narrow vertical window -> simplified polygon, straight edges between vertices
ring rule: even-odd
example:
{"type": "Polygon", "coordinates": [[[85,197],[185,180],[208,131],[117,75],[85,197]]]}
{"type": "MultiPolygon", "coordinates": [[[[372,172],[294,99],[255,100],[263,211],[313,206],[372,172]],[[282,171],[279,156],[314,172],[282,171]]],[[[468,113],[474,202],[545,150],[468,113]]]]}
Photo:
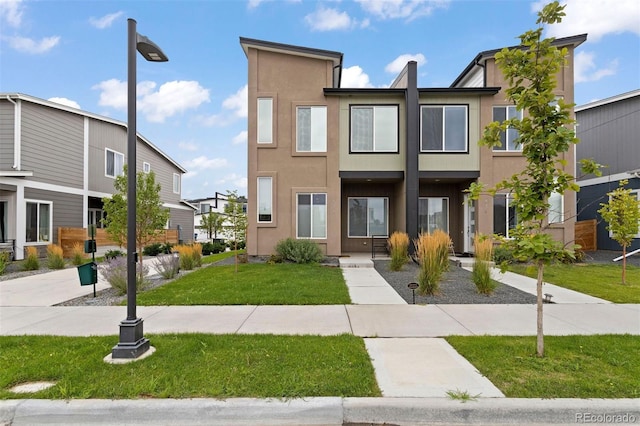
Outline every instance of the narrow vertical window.
{"type": "Polygon", "coordinates": [[[272,177],[259,177],[257,183],[258,190],[257,194],[258,198],[257,202],[258,210],[258,223],[268,223],[272,222],[272,206],[273,202],[272,197],[272,177]]]}
{"type": "MultiPolygon", "coordinates": [[[[508,129],[500,134],[501,146],[492,148],[496,151],[522,151],[522,146],[517,141],[519,133],[516,129],[510,128],[506,128],[508,129]]],[[[522,111],[517,110],[514,106],[495,106],[493,109],[493,120],[501,123],[507,120],[515,118],[522,120],[522,111]]]]}
{"type": "Polygon", "coordinates": [[[175,173],[173,175],[173,193],[179,194],[180,192],[181,187],[180,182],[180,175],[175,173]]]}
{"type": "Polygon", "coordinates": [[[105,148],[105,175],[114,178],[124,174],[124,155],[118,152],[105,148]]]}
{"type": "Polygon", "coordinates": [[[549,204],[548,223],[560,223],[564,222],[564,214],[563,195],[554,191],[550,196],[548,200],[549,204]]]}
{"type": "Polygon", "coordinates": [[[51,242],[52,220],[52,204],[48,202],[26,201],[26,242],[51,242]]]}
{"type": "Polygon", "coordinates": [[[297,194],[297,238],[315,238],[317,239],[326,238],[327,232],[327,206],[325,193],[316,193],[314,194],[297,194]]]}
{"type": "Polygon", "coordinates": [[[257,143],[273,143],[273,98],[258,98],[257,113],[258,118],[257,127],[257,143]]]}
{"type": "Polygon", "coordinates": [[[144,173],[148,173],[152,170],[151,169],[150,163],[146,162],[143,162],[143,171],[144,173]]]}

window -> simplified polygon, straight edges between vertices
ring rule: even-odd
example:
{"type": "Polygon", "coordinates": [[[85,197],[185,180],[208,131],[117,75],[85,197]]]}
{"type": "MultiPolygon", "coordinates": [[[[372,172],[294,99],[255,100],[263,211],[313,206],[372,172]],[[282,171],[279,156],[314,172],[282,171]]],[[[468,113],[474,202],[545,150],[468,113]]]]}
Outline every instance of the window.
{"type": "Polygon", "coordinates": [[[299,193],[297,196],[297,238],[326,238],[327,234],[327,202],[325,193],[299,193]]]}
{"type": "MultiPolygon", "coordinates": [[[[506,132],[502,132],[500,136],[501,143],[501,147],[493,147],[494,151],[522,151],[522,146],[516,143],[516,139],[520,136],[517,130],[509,127],[506,132]]],[[[514,118],[522,120],[522,111],[517,110],[515,106],[495,106],[493,109],[493,121],[501,122],[514,118]]]]}
{"type": "Polygon", "coordinates": [[[499,235],[509,238],[512,238],[509,234],[511,229],[515,228],[518,221],[513,198],[508,194],[496,194],[494,197],[494,227],[493,233],[499,235]]]}
{"type": "Polygon", "coordinates": [[[355,237],[388,236],[388,198],[380,197],[372,197],[368,198],[349,198],[348,203],[348,237],[355,237]]]}
{"type": "Polygon", "coordinates": [[[398,107],[394,105],[387,106],[351,106],[351,152],[398,152],[398,107]]]}
{"type": "Polygon", "coordinates": [[[421,106],[421,151],[426,152],[467,152],[467,106],[455,106],[421,106]]]}
{"type": "Polygon", "coordinates": [[[88,211],[88,226],[94,226],[97,228],[104,228],[104,219],[106,219],[106,214],[103,210],[94,208],[90,208],[88,211]]]}
{"type": "Polygon", "coordinates": [[[143,162],[143,171],[144,173],[148,173],[152,170],[151,169],[150,163],[146,162],[143,162]]]}
{"type": "Polygon", "coordinates": [[[437,228],[447,233],[449,232],[448,227],[449,222],[448,213],[448,206],[449,202],[448,198],[436,197],[430,197],[426,198],[420,198],[418,205],[418,225],[421,232],[426,232],[433,233],[437,228]]]}
{"type": "Polygon", "coordinates": [[[549,204],[548,221],[549,224],[556,223],[560,223],[564,222],[564,210],[563,197],[562,193],[552,192],[548,200],[549,204]]]}
{"type": "Polygon", "coordinates": [[[40,201],[26,201],[26,242],[50,242],[52,234],[52,203],[40,201]]]}
{"type": "Polygon", "coordinates": [[[180,194],[181,184],[180,179],[180,175],[176,173],[174,173],[173,176],[173,193],[180,194]]]}
{"type": "Polygon", "coordinates": [[[210,212],[211,210],[211,204],[209,203],[200,203],[199,206],[199,213],[204,214],[206,214],[210,212]]]}
{"type": "Polygon", "coordinates": [[[258,98],[257,111],[258,122],[257,125],[257,143],[272,143],[273,141],[272,137],[273,131],[273,98],[258,98]]]}
{"type": "Polygon", "coordinates": [[[105,175],[114,178],[124,174],[124,155],[118,152],[105,148],[105,175]]]}
{"type": "Polygon", "coordinates": [[[258,206],[258,222],[263,223],[267,223],[272,222],[272,177],[258,177],[258,200],[257,204],[258,206]]]}
{"type": "Polygon", "coordinates": [[[325,106],[320,106],[302,107],[297,107],[297,126],[296,150],[299,152],[326,152],[327,140],[327,110],[325,106]]]}

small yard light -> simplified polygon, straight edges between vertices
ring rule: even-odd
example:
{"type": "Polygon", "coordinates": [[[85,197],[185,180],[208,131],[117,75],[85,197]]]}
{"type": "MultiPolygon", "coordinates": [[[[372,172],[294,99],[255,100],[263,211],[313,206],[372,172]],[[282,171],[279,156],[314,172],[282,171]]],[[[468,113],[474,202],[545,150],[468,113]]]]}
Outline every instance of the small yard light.
{"type": "Polygon", "coordinates": [[[412,282],[408,284],[408,288],[412,290],[413,300],[413,304],[415,304],[415,291],[419,286],[419,284],[415,282],[412,282]]]}

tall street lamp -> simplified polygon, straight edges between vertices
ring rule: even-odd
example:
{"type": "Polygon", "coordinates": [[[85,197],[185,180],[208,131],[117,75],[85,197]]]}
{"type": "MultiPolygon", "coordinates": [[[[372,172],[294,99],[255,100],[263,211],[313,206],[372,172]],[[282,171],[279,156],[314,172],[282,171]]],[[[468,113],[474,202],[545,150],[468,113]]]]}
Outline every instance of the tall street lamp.
{"type": "Polygon", "coordinates": [[[137,33],[135,20],[128,18],[128,74],[127,78],[128,98],[127,151],[128,161],[127,180],[127,318],[120,323],[119,343],[112,350],[112,358],[129,359],[136,359],[149,349],[151,343],[143,335],[143,319],[137,318],[136,309],[136,185],[137,181],[136,164],[136,146],[137,140],[136,117],[136,50],[148,61],[155,62],[167,62],[168,58],[157,45],[146,37],[137,33]]]}

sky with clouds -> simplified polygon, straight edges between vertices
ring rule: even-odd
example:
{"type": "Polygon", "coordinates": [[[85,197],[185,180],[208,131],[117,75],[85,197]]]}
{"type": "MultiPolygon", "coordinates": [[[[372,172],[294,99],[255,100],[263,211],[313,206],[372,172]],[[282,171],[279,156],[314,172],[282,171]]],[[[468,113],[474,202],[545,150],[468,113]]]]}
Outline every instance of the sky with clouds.
{"type": "MultiPolygon", "coordinates": [[[[120,120],[126,121],[126,54],[127,18],[136,18],[138,32],[155,41],[171,59],[166,63],[149,63],[139,56],[137,73],[138,131],[189,171],[181,185],[184,199],[202,198],[232,189],[246,194],[247,98],[247,61],[239,43],[239,36],[341,52],[345,55],[341,87],[387,87],[410,59],[418,62],[419,87],[448,87],[478,52],[517,44],[517,36],[535,26],[536,12],[545,3],[540,1],[430,0],[336,0],[319,1],[269,0],[58,1],[0,0],[0,92],[22,93],[120,120]]],[[[559,37],[588,33],[588,40],[576,50],[575,91],[577,105],[640,89],[640,0],[566,0],[566,16],[561,24],[548,28],[545,35],[559,37]]]]}

